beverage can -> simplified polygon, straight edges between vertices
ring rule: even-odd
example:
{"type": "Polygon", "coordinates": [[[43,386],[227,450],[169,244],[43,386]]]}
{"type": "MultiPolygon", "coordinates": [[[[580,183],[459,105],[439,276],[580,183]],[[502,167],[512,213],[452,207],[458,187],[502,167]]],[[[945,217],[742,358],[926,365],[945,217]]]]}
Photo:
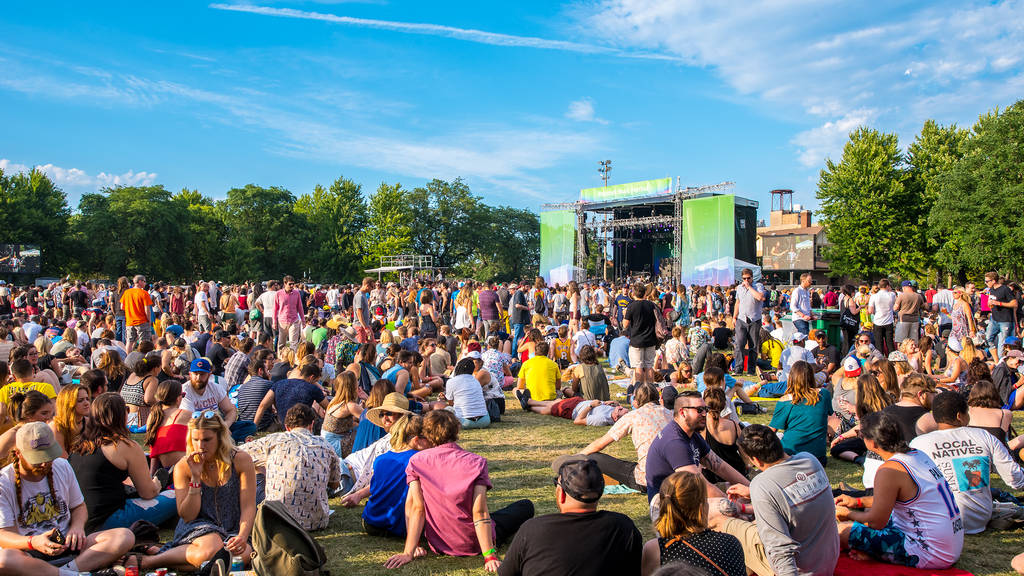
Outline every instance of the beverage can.
{"type": "Polygon", "coordinates": [[[232,556],[230,570],[233,572],[239,572],[244,570],[244,564],[241,556],[232,556]]]}

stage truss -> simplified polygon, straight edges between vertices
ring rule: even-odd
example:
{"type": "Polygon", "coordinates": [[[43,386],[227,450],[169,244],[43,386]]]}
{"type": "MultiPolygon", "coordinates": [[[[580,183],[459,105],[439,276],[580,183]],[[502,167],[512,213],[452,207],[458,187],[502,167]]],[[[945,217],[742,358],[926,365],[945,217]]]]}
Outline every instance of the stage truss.
{"type": "MultiPolygon", "coordinates": [[[[610,201],[558,203],[541,205],[543,210],[575,210],[577,234],[576,239],[575,263],[576,270],[586,270],[588,257],[586,245],[587,230],[598,232],[602,252],[606,254],[607,246],[612,240],[610,236],[616,230],[626,230],[645,229],[655,225],[667,225],[673,229],[673,239],[671,257],[673,274],[678,273],[677,267],[682,251],[683,228],[682,223],[682,202],[699,196],[730,189],[734,186],[734,182],[727,181],[716,184],[693,187],[683,187],[678,184],[672,193],[610,201]],[[608,218],[609,212],[613,213],[616,206],[642,206],[648,204],[665,204],[668,199],[673,205],[673,215],[640,217],[618,219],[608,218]],[[587,212],[596,216],[587,222],[587,212]],[[595,217],[600,214],[605,217],[600,220],[595,217]]],[[[606,266],[602,257],[602,264],[606,272],[606,266]]]]}

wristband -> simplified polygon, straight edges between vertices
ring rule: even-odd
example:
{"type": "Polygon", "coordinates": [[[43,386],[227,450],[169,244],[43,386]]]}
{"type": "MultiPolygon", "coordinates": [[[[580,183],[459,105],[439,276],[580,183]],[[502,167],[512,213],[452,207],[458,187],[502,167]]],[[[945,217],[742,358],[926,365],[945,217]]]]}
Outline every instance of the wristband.
{"type": "Polygon", "coordinates": [[[485,563],[493,560],[494,561],[500,561],[500,560],[496,554],[492,554],[494,555],[486,556],[484,557],[485,563]]]}
{"type": "Polygon", "coordinates": [[[29,536],[28,539],[27,544],[29,552],[30,551],[35,551],[35,548],[33,547],[32,540],[33,536],[29,536]]]}
{"type": "Polygon", "coordinates": [[[496,556],[496,550],[493,546],[492,548],[484,552],[483,555],[485,559],[496,556]]]}
{"type": "Polygon", "coordinates": [[[863,508],[862,500],[861,498],[857,498],[856,505],[857,508],[863,508]]]}
{"type": "Polygon", "coordinates": [[[201,489],[201,483],[197,482],[193,483],[194,482],[189,482],[188,486],[191,490],[193,488],[197,488],[201,489]]]}

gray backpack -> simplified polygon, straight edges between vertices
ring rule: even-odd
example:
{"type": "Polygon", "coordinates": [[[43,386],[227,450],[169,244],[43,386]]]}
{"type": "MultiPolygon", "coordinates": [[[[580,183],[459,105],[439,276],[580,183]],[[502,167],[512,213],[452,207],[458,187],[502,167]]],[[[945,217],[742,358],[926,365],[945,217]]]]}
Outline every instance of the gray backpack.
{"type": "Polygon", "coordinates": [[[278,501],[263,501],[257,512],[252,534],[252,544],[255,555],[252,561],[252,567],[258,576],[330,576],[325,566],[327,561],[324,549],[310,534],[297,523],[284,504],[278,501]]]}

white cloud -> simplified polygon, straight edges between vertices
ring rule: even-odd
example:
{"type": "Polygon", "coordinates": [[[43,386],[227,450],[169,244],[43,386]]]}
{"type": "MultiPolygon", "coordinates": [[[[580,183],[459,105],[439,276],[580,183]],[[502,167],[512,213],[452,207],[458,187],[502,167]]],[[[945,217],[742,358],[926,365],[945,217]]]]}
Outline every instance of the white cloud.
{"type": "Polygon", "coordinates": [[[797,158],[804,166],[819,165],[825,156],[837,153],[838,131],[864,117],[864,110],[875,110],[866,120],[879,122],[882,129],[913,135],[926,118],[969,125],[985,110],[1009,104],[1021,96],[1009,86],[1017,85],[1024,53],[1024,0],[923,3],[903,9],[889,3],[841,4],[833,0],[824,4],[817,0],[751,0],[738,9],[734,3],[693,0],[599,0],[583,12],[577,29],[583,38],[615,38],[624,50],[645,50],[676,55],[690,65],[710,68],[739,94],[783,110],[786,115],[801,113],[825,119],[792,140],[797,158]]]}
{"type": "Polygon", "coordinates": [[[582,99],[571,102],[565,115],[568,119],[584,122],[596,122],[602,124],[608,124],[608,121],[600,118],[596,116],[595,104],[591,98],[582,98],[582,99]]]}
{"type": "Polygon", "coordinates": [[[798,147],[798,161],[805,167],[810,168],[820,166],[823,159],[829,157],[836,161],[846,141],[850,132],[861,126],[868,125],[877,117],[877,111],[868,109],[853,111],[836,120],[831,120],[815,128],[800,133],[793,138],[792,143],[798,147]]]}
{"type": "MultiPolygon", "coordinates": [[[[148,186],[154,183],[158,175],[154,172],[141,171],[137,172],[130,170],[122,174],[112,174],[101,172],[95,176],[91,176],[84,170],[77,168],[66,168],[50,163],[42,165],[35,165],[36,169],[46,174],[56,184],[61,187],[78,191],[94,191],[105,187],[122,186],[148,186]]],[[[3,157],[0,161],[0,168],[7,174],[31,171],[28,165],[13,162],[3,157]]]]}

